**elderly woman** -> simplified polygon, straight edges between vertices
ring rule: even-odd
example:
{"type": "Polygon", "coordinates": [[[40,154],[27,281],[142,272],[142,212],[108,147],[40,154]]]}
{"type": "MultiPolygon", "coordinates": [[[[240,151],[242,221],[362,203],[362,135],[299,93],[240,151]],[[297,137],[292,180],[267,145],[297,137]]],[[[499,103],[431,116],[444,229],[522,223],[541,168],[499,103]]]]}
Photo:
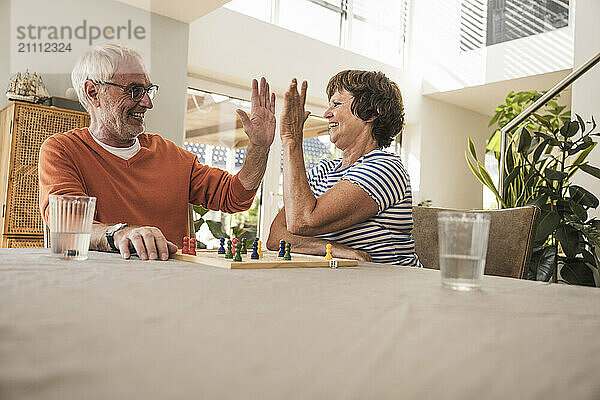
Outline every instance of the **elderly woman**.
{"type": "Polygon", "coordinates": [[[399,157],[383,150],[403,128],[404,120],[402,97],[397,85],[380,72],[345,70],[330,79],[327,88],[329,107],[323,116],[329,121],[330,141],[343,152],[341,159],[323,160],[306,175],[302,147],[304,122],[311,113],[304,110],[307,86],[306,80],[298,93],[297,82],[294,78],[285,97],[280,129],[284,154],[283,183],[284,207],[272,222],[267,248],[276,250],[281,239],[291,243],[293,252],[318,255],[325,255],[327,242],[332,244],[332,256],[337,257],[410,266],[421,266],[414,249],[411,190],[408,175],[399,157]]]}

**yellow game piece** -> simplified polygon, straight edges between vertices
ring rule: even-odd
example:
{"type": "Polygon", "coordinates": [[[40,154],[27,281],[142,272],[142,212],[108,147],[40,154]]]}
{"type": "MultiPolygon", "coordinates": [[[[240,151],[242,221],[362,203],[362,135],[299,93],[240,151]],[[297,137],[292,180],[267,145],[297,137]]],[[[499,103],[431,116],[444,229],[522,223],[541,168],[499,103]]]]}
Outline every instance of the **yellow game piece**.
{"type": "Polygon", "coordinates": [[[333,258],[331,252],[332,246],[329,242],[326,246],[326,254],[324,259],[327,260],[331,260],[333,258]]]}
{"type": "Polygon", "coordinates": [[[263,254],[261,246],[262,246],[262,242],[259,240],[258,242],[257,251],[259,255],[259,259],[262,259],[263,258],[263,254]]]}

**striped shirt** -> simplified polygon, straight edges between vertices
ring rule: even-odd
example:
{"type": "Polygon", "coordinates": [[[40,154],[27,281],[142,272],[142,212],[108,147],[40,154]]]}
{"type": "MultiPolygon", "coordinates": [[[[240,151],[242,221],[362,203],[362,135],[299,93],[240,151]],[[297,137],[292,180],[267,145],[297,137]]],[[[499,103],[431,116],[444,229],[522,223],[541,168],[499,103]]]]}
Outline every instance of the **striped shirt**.
{"type": "Polygon", "coordinates": [[[317,198],[343,179],[359,185],[378,205],[378,213],[363,222],[345,229],[317,236],[317,237],[343,244],[368,253],[374,262],[396,264],[406,266],[422,267],[415,252],[413,237],[412,198],[409,176],[403,165],[399,156],[380,150],[375,150],[359,158],[352,166],[340,169],[343,159],[323,160],[307,173],[309,185],[317,198]]]}

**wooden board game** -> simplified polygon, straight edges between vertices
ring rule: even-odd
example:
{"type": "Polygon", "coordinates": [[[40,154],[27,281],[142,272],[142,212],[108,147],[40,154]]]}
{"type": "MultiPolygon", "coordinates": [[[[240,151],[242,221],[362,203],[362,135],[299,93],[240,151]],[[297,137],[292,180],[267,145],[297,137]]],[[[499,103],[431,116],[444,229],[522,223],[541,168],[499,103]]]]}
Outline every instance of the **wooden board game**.
{"type": "Polygon", "coordinates": [[[243,262],[235,262],[231,259],[226,259],[223,254],[218,254],[216,250],[197,250],[197,255],[182,254],[179,249],[176,254],[172,255],[173,259],[184,261],[229,269],[258,269],[281,268],[339,267],[356,266],[359,262],[355,260],[340,259],[334,258],[332,264],[321,256],[316,256],[292,253],[292,260],[287,261],[278,256],[278,252],[274,251],[263,251],[263,258],[258,260],[251,259],[251,250],[246,254],[242,255],[243,262]]]}

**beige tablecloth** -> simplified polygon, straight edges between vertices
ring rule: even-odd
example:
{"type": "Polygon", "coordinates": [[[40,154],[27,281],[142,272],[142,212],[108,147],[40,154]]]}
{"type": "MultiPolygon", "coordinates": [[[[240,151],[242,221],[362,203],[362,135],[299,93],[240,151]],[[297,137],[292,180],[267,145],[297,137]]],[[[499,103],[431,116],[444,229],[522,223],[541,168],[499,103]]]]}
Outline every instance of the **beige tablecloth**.
{"type": "Polygon", "coordinates": [[[469,293],[456,292],[440,287],[438,271],[368,264],[342,269],[226,270],[176,261],[160,262],[125,261],[112,254],[92,253],[88,262],[68,262],[52,259],[45,250],[1,249],[0,254],[0,399],[545,399],[600,399],[600,289],[486,277],[482,291],[469,293]]]}

